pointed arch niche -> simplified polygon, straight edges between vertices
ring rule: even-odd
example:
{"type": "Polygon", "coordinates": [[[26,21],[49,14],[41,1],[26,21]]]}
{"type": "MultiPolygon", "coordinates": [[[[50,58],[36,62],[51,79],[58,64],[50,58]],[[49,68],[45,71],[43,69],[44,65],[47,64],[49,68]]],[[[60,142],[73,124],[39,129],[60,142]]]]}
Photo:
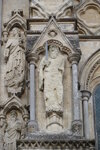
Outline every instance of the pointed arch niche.
{"type": "MultiPolygon", "coordinates": [[[[75,107],[73,106],[72,105],[72,71],[74,75],[74,73],[72,70],[71,66],[71,62],[74,60],[79,61],[80,57],[79,53],[72,52],[72,49],[70,48],[68,42],[66,45],[62,42],[58,40],[54,39],[48,39],[47,42],[45,38],[45,43],[44,41],[42,45],[40,41],[38,45],[37,43],[36,44],[33,48],[33,51],[27,55],[27,58],[30,63],[31,59],[33,61],[35,61],[35,63],[33,62],[35,65],[36,66],[34,70],[35,74],[34,73],[35,79],[36,103],[36,117],[40,131],[41,130],[47,131],[46,130],[52,131],[50,126],[49,130],[47,125],[48,125],[52,118],[48,117],[49,114],[51,117],[51,112],[48,113],[48,109],[47,112],[45,108],[46,103],[44,100],[44,92],[45,91],[41,92],[39,86],[40,81],[41,81],[39,77],[41,68],[40,66],[42,66],[44,69],[43,63],[42,65],[44,59],[46,58],[46,43],[48,43],[48,47],[47,49],[51,47],[49,46],[54,46],[58,48],[59,48],[59,53],[58,57],[63,58],[64,62],[64,66],[63,83],[63,108],[62,112],[59,110],[60,113],[58,115],[58,111],[54,111],[53,109],[53,112],[56,112],[57,115],[55,116],[62,115],[58,118],[57,122],[58,121],[60,117],[61,119],[62,130],[61,127],[58,131],[58,128],[56,128],[57,132],[61,132],[68,129],[71,129],[72,124],[72,120],[76,120],[72,118],[74,118],[78,116],[79,115],[75,116],[71,113],[73,112],[72,107],[75,107]],[[37,45],[39,46],[36,48],[37,45]],[[49,118],[51,119],[48,119],[49,118]]],[[[54,65],[54,60],[51,60],[50,56],[49,59],[53,65],[54,69],[60,65],[55,64],[60,62],[57,61],[54,65]]],[[[53,80],[56,87],[57,87],[56,85],[59,80],[58,77],[56,81],[54,79],[56,78],[53,76],[54,77],[53,80]]],[[[32,68],[31,62],[30,65],[30,76],[32,72],[31,66],[32,68]]],[[[46,80],[48,78],[47,75],[45,76],[46,80]]],[[[51,86],[51,85],[48,80],[49,85],[51,86]]],[[[30,91],[30,96],[31,94],[31,89],[30,91]]],[[[52,133],[54,128],[53,126],[52,133]]],[[[50,74],[50,71],[46,71],[49,72],[50,74]]],[[[49,89],[46,90],[49,91],[49,89]]],[[[48,93],[49,94],[52,92],[48,93]]],[[[62,62],[61,64],[63,64],[62,62]]],[[[57,70],[59,70],[58,68],[57,70]]],[[[44,74],[46,74],[45,72],[44,74]]],[[[30,78],[31,79],[31,75],[30,78]]],[[[29,80],[31,81],[33,80],[29,80]]],[[[31,116],[30,118],[32,118],[31,116]]],[[[43,41],[43,38],[42,39],[43,41]]],[[[58,73],[59,75],[59,72],[58,73]]],[[[59,87],[59,84],[58,85],[59,87]]],[[[33,88],[34,90],[34,87],[33,88]]],[[[30,101],[31,103],[31,100],[30,101]]],[[[31,107],[31,104],[30,105],[31,107]]],[[[78,112],[77,113],[78,115],[78,112]]],[[[80,113],[79,114],[80,116],[80,113]]]]}
{"type": "MultiPolygon", "coordinates": [[[[71,128],[72,116],[72,104],[71,87],[72,89],[71,84],[72,86],[71,77],[71,69],[70,64],[68,60],[68,56],[72,55],[71,54],[71,50],[67,47],[63,46],[63,44],[57,40],[48,40],[47,43],[48,41],[48,46],[52,45],[56,45],[60,50],[60,54],[64,56],[65,60],[65,66],[64,77],[63,84],[64,88],[63,86],[64,94],[64,106],[63,119],[64,117],[63,128],[65,129],[69,129],[71,128]]],[[[44,100],[43,91],[42,93],[39,89],[39,68],[41,61],[45,55],[45,43],[46,45],[45,41],[42,47],[41,45],[37,50],[36,48],[35,54],[37,54],[38,58],[37,62],[36,63],[36,75],[34,76],[38,77],[34,79],[36,79],[36,109],[37,107],[36,111],[36,114],[39,125],[39,129],[46,130],[46,121],[45,108],[45,104],[44,100]]]]}
{"type": "Polygon", "coordinates": [[[98,104],[100,109],[100,106],[98,102],[98,98],[100,91],[99,93],[100,89],[100,49],[94,53],[87,61],[84,65],[80,74],[80,75],[79,79],[80,77],[81,90],[83,90],[90,91],[91,93],[91,97],[89,101],[88,102],[89,119],[90,124],[89,125],[89,134],[91,139],[95,138],[95,133],[97,126],[95,126],[96,122],[96,117],[97,119],[98,115],[96,112],[98,111],[98,104]]]}

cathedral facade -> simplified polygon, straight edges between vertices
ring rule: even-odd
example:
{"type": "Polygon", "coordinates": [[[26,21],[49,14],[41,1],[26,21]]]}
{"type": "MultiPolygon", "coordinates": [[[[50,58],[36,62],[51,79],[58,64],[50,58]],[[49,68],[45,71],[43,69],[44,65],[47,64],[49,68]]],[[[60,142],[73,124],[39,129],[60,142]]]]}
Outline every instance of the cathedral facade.
{"type": "Polygon", "coordinates": [[[48,149],[53,150],[100,150],[100,57],[100,0],[12,0],[0,0],[0,150],[46,150],[48,149]]]}

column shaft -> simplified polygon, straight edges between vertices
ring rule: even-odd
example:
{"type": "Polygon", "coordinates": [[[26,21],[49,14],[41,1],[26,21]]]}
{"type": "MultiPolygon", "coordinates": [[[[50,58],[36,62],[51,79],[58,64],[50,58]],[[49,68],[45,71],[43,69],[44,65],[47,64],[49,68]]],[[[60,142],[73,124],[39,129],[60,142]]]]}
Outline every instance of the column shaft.
{"type": "Polygon", "coordinates": [[[35,110],[36,112],[35,107],[35,66],[32,62],[30,65],[30,120],[36,120],[36,116],[35,118],[36,114],[34,113],[36,113],[35,110]]]}
{"type": "MultiPolygon", "coordinates": [[[[1,63],[1,43],[2,31],[2,0],[0,0],[0,65],[1,63]]],[[[1,71],[1,66],[0,68],[0,73],[1,71]]]]}
{"type": "Polygon", "coordinates": [[[88,106],[88,102],[91,95],[91,93],[90,92],[86,90],[83,90],[81,91],[82,93],[83,106],[83,110],[84,124],[84,134],[86,139],[89,139],[89,119],[88,106]]]}
{"type": "Polygon", "coordinates": [[[2,28],[2,0],[0,0],[0,49],[1,47],[1,40],[2,28]]]}
{"type": "Polygon", "coordinates": [[[73,120],[80,120],[80,106],[78,94],[78,70],[77,65],[78,64],[74,63],[72,65],[72,82],[73,96],[73,120]]]}
{"type": "Polygon", "coordinates": [[[86,100],[84,100],[83,103],[84,117],[84,131],[86,139],[89,139],[89,120],[88,115],[89,117],[88,112],[88,101],[86,100]]]}

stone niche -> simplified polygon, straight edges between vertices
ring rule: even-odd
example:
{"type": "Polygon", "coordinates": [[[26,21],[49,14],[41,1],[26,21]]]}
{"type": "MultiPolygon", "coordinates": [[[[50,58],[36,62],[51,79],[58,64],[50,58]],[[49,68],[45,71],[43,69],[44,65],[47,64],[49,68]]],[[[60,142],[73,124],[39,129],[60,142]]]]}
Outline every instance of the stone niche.
{"type": "Polygon", "coordinates": [[[46,61],[46,56],[45,52],[40,53],[37,70],[36,71],[36,96],[37,116],[40,130],[44,130],[45,132],[56,133],[65,132],[65,130],[70,129],[71,125],[71,121],[72,113],[71,115],[72,110],[71,95],[71,74],[70,65],[67,58],[67,55],[61,51],[60,47],[54,44],[53,46],[51,42],[51,45],[49,45],[50,49],[53,49],[59,51],[59,54],[57,54],[57,57],[53,58],[48,56],[48,61],[46,61]],[[44,63],[51,63],[46,65],[46,68],[44,63]],[[45,70],[41,70],[44,69],[41,67],[45,67],[45,68],[45,70]],[[58,71],[61,69],[61,72],[58,71]],[[43,75],[44,73],[44,77],[43,75]]]}

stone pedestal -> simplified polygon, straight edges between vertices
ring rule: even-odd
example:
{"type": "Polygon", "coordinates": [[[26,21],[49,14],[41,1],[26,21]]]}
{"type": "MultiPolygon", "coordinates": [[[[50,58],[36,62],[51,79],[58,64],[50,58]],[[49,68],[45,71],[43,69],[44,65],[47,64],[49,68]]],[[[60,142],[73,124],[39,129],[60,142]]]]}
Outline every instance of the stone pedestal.
{"type": "Polygon", "coordinates": [[[48,132],[58,132],[56,133],[62,132],[63,126],[63,120],[62,115],[59,115],[59,114],[55,112],[51,112],[51,113],[47,115],[46,122],[46,128],[48,132]]]}

